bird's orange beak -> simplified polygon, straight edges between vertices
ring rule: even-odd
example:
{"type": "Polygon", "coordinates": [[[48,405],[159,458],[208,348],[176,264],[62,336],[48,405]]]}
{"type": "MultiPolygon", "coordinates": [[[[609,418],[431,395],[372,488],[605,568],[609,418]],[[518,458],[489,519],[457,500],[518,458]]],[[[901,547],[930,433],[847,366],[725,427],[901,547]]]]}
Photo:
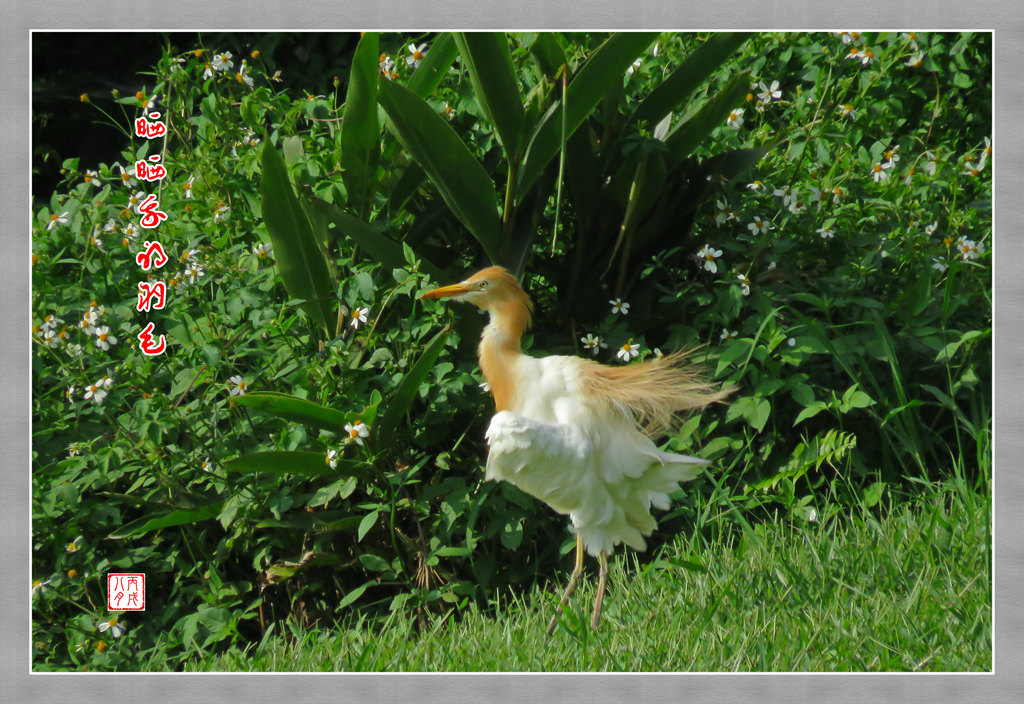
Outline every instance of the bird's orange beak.
{"type": "Polygon", "coordinates": [[[473,289],[462,282],[430,290],[421,294],[418,299],[436,299],[452,297],[462,295],[469,292],[473,289]]]}

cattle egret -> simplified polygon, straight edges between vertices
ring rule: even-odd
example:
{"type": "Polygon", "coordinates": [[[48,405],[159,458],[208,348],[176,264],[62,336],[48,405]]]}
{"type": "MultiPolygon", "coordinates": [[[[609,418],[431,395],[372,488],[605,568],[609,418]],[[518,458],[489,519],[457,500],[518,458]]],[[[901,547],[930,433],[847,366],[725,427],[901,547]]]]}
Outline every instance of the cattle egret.
{"type": "Polygon", "coordinates": [[[668,429],[675,412],[701,408],[728,395],[729,390],[717,390],[701,379],[697,370],[684,364],[685,351],[649,361],[613,367],[575,356],[530,357],[521,351],[520,339],[531,322],[532,302],[509,271],[497,266],[484,269],[462,282],[423,293],[419,298],[448,298],[473,304],[490,314],[479,345],[479,365],[495,402],[495,413],[485,434],[489,446],[485,478],[511,483],[569,517],[576,536],[575,567],[547,631],[554,632],[558,615],[574,590],[583,569],[584,550],[599,560],[600,570],[591,624],[598,627],[608,574],[608,557],[619,542],[642,551],[656,524],[649,507],[669,508],[669,494],[709,461],[659,450],[652,439],[668,429]]]}

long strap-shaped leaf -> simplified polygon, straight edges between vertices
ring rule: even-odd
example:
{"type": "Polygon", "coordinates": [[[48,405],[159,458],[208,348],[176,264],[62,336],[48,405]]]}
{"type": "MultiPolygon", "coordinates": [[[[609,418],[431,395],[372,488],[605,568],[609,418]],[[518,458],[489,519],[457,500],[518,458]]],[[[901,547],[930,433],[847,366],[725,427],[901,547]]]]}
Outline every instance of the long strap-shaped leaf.
{"type": "Polygon", "coordinates": [[[712,35],[672,72],[663,82],[659,83],[640,104],[632,115],[631,120],[647,120],[652,125],[656,124],[669,113],[679,107],[693,92],[702,83],[738,48],[752,35],[748,33],[727,32],[712,35]]]}
{"type": "Polygon", "coordinates": [[[407,88],[391,81],[383,81],[379,87],[378,99],[389,117],[388,126],[408,153],[420,163],[447,205],[482,246],[492,262],[499,263],[500,225],[495,191],[490,177],[449,124],[443,119],[421,98],[407,88]]]}
{"type": "MultiPolygon", "coordinates": [[[[605,96],[615,83],[623,80],[626,70],[656,37],[658,33],[648,32],[615,33],[595,51],[569,84],[567,101],[566,138],[573,134],[605,96]]],[[[562,116],[560,107],[540,122],[530,142],[517,187],[517,197],[521,199],[558,151],[562,134],[562,116]]]]}
{"type": "Polygon", "coordinates": [[[362,217],[367,218],[375,188],[380,149],[380,130],[377,105],[377,88],[379,73],[378,34],[368,31],[360,40],[353,57],[341,131],[341,164],[343,168],[342,176],[348,196],[350,207],[362,217]]]}
{"type": "Polygon", "coordinates": [[[345,424],[351,422],[361,414],[344,413],[335,409],[329,408],[305,399],[281,394],[250,393],[234,398],[237,404],[251,407],[290,420],[341,433],[345,424]]]}
{"type": "Polygon", "coordinates": [[[508,41],[504,33],[488,32],[458,32],[453,35],[464,64],[467,68],[477,101],[491,123],[495,126],[509,161],[515,159],[518,153],[519,137],[525,115],[508,45],[508,41]]]}
{"type": "Polygon", "coordinates": [[[429,48],[419,66],[408,81],[408,88],[421,97],[425,97],[434,92],[449,70],[458,54],[458,50],[450,32],[443,32],[438,34],[429,48]]]}
{"type": "Polygon", "coordinates": [[[432,369],[445,344],[451,329],[450,325],[434,336],[421,356],[402,380],[398,388],[388,402],[388,406],[377,422],[374,434],[379,443],[389,443],[399,423],[411,405],[420,387],[432,369]]]}
{"type": "Polygon", "coordinates": [[[716,95],[703,106],[696,114],[673,130],[664,142],[679,161],[683,160],[701,143],[714,128],[724,123],[731,110],[743,105],[743,99],[749,89],[750,71],[744,71],[733,79],[716,95]]]}
{"type": "Polygon", "coordinates": [[[268,140],[264,142],[262,162],[263,168],[263,216],[273,245],[274,255],[285,286],[292,298],[304,300],[303,309],[329,336],[333,328],[335,303],[334,289],[324,257],[315,240],[310,224],[295,195],[281,156],[268,140]]]}

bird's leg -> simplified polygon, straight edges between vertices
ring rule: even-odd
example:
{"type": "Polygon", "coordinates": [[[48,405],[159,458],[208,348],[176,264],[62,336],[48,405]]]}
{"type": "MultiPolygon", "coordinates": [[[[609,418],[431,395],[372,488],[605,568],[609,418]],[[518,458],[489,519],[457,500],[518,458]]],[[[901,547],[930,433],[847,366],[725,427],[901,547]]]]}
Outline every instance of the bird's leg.
{"type": "Polygon", "coordinates": [[[599,554],[599,562],[600,566],[598,586],[595,601],[591,625],[592,629],[597,629],[599,625],[601,613],[609,570],[607,553],[602,550],[599,554]]]}
{"type": "Polygon", "coordinates": [[[581,535],[577,533],[576,541],[575,565],[568,584],[562,596],[558,607],[549,624],[547,631],[547,635],[551,635],[554,631],[557,625],[557,617],[563,610],[563,606],[567,603],[570,596],[574,590],[578,580],[583,571],[584,549],[583,540],[581,535]]]}

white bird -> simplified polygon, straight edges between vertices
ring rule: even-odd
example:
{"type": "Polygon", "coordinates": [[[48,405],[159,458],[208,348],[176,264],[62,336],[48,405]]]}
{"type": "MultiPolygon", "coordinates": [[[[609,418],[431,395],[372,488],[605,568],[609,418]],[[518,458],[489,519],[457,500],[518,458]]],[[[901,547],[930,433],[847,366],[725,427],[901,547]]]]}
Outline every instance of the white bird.
{"type": "Polygon", "coordinates": [[[576,536],[575,568],[547,631],[550,635],[582,572],[584,550],[599,559],[600,571],[591,624],[598,627],[608,574],[608,557],[620,542],[640,551],[657,525],[649,508],[668,509],[670,495],[682,482],[695,478],[696,469],[709,461],[659,450],[652,439],[668,429],[675,413],[704,406],[725,397],[731,390],[714,390],[694,368],[681,364],[687,353],[681,351],[652,361],[613,367],[575,356],[530,357],[521,351],[520,339],[531,323],[532,303],[515,278],[502,267],[488,267],[459,283],[427,291],[420,298],[435,299],[446,298],[471,303],[488,312],[490,319],[479,344],[479,365],[492,394],[496,411],[485,434],[489,447],[485,478],[509,482],[569,517],[576,536]]]}

